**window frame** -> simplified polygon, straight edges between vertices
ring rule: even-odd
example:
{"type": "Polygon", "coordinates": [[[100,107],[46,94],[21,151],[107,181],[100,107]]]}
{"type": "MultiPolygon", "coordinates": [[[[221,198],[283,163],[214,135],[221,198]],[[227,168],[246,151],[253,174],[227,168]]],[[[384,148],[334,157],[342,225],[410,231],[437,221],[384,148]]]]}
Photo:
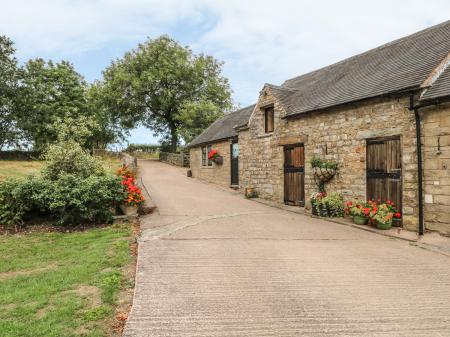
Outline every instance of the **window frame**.
{"type": "Polygon", "coordinates": [[[206,144],[208,145],[201,146],[201,166],[204,167],[212,167],[213,163],[212,160],[208,158],[208,155],[212,148],[212,145],[210,144],[206,144]]]}
{"type": "Polygon", "coordinates": [[[270,133],[274,132],[274,106],[264,107],[264,127],[265,133],[270,133]],[[269,114],[270,112],[271,125],[271,129],[269,129],[269,114]]]}

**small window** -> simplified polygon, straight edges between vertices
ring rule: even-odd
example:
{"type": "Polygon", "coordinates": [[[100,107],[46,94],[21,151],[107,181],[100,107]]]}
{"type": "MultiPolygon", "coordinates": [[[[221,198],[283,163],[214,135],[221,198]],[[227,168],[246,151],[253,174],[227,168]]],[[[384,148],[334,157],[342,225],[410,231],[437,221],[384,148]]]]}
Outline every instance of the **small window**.
{"type": "Polygon", "coordinates": [[[212,166],[212,160],[208,158],[208,155],[211,150],[212,146],[210,145],[206,145],[208,146],[204,146],[201,148],[202,156],[202,166],[212,166]]]}
{"type": "Polygon", "coordinates": [[[274,130],[274,108],[272,107],[270,107],[265,109],[264,118],[265,116],[265,132],[268,133],[273,132],[274,130]]]}

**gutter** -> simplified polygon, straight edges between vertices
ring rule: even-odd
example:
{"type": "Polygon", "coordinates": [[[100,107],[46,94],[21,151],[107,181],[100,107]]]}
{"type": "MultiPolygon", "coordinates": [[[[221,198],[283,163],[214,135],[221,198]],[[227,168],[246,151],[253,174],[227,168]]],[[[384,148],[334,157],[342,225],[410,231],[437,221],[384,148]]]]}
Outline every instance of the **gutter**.
{"type": "Polygon", "coordinates": [[[421,120],[419,110],[424,105],[415,105],[414,94],[410,94],[410,101],[409,110],[414,112],[415,118],[416,136],[417,156],[418,166],[417,164],[418,182],[418,191],[419,213],[419,234],[420,236],[424,235],[425,228],[424,223],[424,218],[423,195],[423,175],[422,154],[421,131],[421,120]]]}

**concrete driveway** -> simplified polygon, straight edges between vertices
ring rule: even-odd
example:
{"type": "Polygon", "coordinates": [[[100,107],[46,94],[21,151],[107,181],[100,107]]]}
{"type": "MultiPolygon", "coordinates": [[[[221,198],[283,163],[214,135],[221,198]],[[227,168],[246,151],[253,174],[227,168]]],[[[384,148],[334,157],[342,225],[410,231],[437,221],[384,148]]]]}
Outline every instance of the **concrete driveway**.
{"type": "Polygon", "coordinates": [[[143,233],[140,241],[135,299],[124,336],[219,336],[223,337],[248,336],[450,336],[450,258],[414,246],[405,241],[394,239],[263,205],[213,186],[186,177],[185,170],[157,162],[140,161],[144,181],[158,208],[157,212],[143,219],[143,233]]]}

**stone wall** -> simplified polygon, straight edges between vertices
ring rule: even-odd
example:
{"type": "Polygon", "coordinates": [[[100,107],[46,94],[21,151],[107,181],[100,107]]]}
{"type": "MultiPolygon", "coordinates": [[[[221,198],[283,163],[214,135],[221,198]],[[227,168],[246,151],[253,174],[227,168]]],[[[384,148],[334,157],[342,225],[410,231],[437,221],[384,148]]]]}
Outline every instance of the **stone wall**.
{"type": "Polygon", "coordinates": [[[450,235],[450,104],[439,106],[421,110],[423,126],[422,136],[424,163],[424,196],[425,208],[424,212],[426,229],[435,230],[445,234],[450,235]]]}
{"type": "Polygon", "coordinates": [[[192,173],[193,177],[198,179],[217,184],[223,186],[229,187],[231,180],[230,145],[230,140],[222,141],[221,142],[211,143],[212,149],[216,149],[223,158],[223,164],[219,165],[215,163],[211,166],[202,166],[202,160],[201,147],[195,147],[190,149],[190,166],[192,173]]]}
{"type": "Polygon", "coordinates": [[[250,119],[248,130],[239,133],[241,172],[241,187],[253,186],[260,197],[282,203],[284,198],[283,193],[283,145],[303,143],[305,147],[305,190],[307,202],[311,193],[316,190],[309,162],[314,156],[337,161],[339,165],[339,173],[326,187],[328,191],[342,192],[348,199],[366,199],[366,140],[370,138],[399,135],[401,139],[403,187],[403,212],[404,226],[416,231],[418,222],[417,185],[417,170],[414,114],[407,109],[409,102],[408,97],[376,99],[323,112],[316,112],[294,119],[283,119],[284,111],[283,107],[272,94],[267,86],[262,92],[254,112],[250,119]],[[270,134],[264,133],[264,107],[273,104],[275,109],[275,131],[270,134]]]}

